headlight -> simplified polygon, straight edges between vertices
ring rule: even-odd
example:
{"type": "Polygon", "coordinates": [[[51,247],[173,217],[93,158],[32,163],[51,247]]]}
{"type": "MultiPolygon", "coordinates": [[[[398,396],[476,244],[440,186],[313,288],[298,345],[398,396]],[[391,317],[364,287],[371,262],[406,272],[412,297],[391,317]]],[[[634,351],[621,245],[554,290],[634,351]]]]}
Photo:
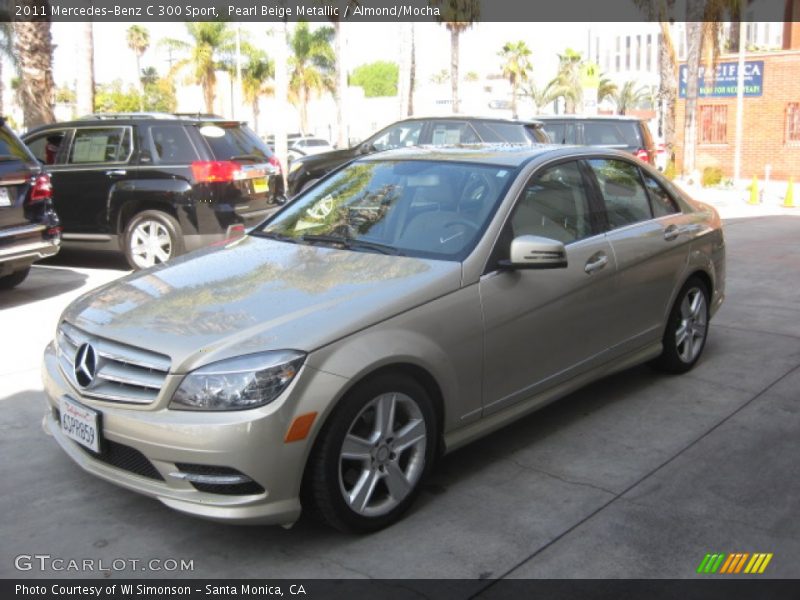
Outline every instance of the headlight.
{"type": "Polygon", "coordinates": [[[198,369],[186,375],[171,400],[170,408],[180,410],[203,410],[214,411],[250,409],[264,405],[276,399],[286,388],[296,375],[307,354],[289,349],[242,356],[213,363],[198,369]]]}
{"type": "Polygon", "coordinates": [[[292,162],[292,163],[289,167],[289,173],[292,173],[302,167],[303,163],[298,160],[296,160],[292,162]]]}

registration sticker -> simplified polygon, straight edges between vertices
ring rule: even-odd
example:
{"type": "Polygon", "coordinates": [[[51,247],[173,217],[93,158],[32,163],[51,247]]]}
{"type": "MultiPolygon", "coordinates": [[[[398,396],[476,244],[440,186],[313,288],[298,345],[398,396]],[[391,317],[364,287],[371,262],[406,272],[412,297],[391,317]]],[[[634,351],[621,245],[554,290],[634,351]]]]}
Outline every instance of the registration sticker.
{"type": "Polygon", "coordinates": [[[0,206],[10,206],[11,204],[10,198],[7,187],[0,187],[0,206]]]}
{"type": "Polygon", "coordinates": [[[68,398],[61,398],[59,403],[61,424],[61,430],[66,436],[96,453],[100,453],[100,441],[99,412],[84,406],[68,398]]]}
{"type": "Polygon", "coordinates": [[[260,177],[262,178],[257,178],[253,180],[254,193],[262,193],[267,192],[269,188],[267,179],[264,177],[260,177]]]}

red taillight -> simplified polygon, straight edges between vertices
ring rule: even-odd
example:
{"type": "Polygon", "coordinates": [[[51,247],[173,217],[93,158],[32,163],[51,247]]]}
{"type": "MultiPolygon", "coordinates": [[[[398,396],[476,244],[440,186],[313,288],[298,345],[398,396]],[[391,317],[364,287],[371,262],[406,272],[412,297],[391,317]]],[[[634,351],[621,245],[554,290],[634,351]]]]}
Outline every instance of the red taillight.
{"type": "Polygon", "coordinates": [[[277,168],[278,172],[282,172],[282,170],[280,162],[276,156],[275,155],[271,155],[268,160],[269,164],[276,168],[277,168]]]}
{"type": "Polygon", "coordinates": [[[191,166],[194,178],[198,182],[231,182],[239,178],[241,174],[241,168],[238,163],[231,161],[194,161],[191,166]]]}
{"type": "Polygon", "coordinates": [[[38,202],[52,198],[52,186],[50,176],[49,174],[39,174],[34,180],[32,188],[31,187],[29,202],[32,203],[38,202]]]}
{"type": "Polygon", "coordinates": [[[645,162],[649,162],[649,153],[644,149],[639,149],[635,154],[636,157],[645,162]]]}

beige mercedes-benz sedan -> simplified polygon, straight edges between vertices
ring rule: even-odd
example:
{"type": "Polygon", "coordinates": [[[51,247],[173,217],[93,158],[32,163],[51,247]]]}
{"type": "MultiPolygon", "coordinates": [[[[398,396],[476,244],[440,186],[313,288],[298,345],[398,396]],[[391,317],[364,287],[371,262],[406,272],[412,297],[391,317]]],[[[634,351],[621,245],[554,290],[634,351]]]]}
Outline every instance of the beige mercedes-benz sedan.
{"type": "Polygon", "coordinates": [[[725,249],[720,219],[713,208],[687,198],[657,172],[628,154],[610,150],[544,146],[404,149],[358,159],[320,181],[249,234],[132,275],[82,296],[67,308],[44,355],[43,376],[48,403],[44,426],[71,458],[90,473],[197,516],[229,522],[292,524],[307,507],[338,529],[372,531],[396,521],[411,504],[436,456],[482,436],[596,379],[646,361],[673,374],[690,370],[702,355],[710,320],[724,299],[725,249]]]}

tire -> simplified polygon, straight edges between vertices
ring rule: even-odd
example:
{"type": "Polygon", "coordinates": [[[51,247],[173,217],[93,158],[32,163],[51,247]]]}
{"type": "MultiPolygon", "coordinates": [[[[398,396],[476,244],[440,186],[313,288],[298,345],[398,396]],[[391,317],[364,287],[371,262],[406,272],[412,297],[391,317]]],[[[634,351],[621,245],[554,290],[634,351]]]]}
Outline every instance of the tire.
{"type": "Polygon", "coordinates": [[[425,389],[413,379],[398,373],[386,373],[359,384],[340,402],[320,433],[310,457],[304,484],[304,503],[309,504],[316,516],[329,525],[344,532],[365,533],[380,530],[399,520],[415,499],[434,459],[437,427],[433,405],[425,389]],[[394,414],[390,426],[382,425],[380,415],[394,414]]]}
{"type": "Polygon", "coordinates": [[[13,288],[23,282],[29,274],[30,266],[2,277],[0,277],[0,290],[8,290],[13,288]]]}
{"type": "Polygon", "coordinates": [[[684,285],[678,295],[669,316],[665,332],[662,340],[663,346],[662,354],[651,363],[657,369],[665,372],[678,374],[687,372],[693,368],[701,356],[707,339],[709,322],[709,292],[704,282],[696,277],[691,277],[684,285]]]}
{"type": "Polygon", "coordinates": [[[128,263],[134,271],[162,263],[184,252],[183,236],[179,223],[169,214],[156,210],[146,210],[135,215],[125,227],[123,252],[128,263]]]}

